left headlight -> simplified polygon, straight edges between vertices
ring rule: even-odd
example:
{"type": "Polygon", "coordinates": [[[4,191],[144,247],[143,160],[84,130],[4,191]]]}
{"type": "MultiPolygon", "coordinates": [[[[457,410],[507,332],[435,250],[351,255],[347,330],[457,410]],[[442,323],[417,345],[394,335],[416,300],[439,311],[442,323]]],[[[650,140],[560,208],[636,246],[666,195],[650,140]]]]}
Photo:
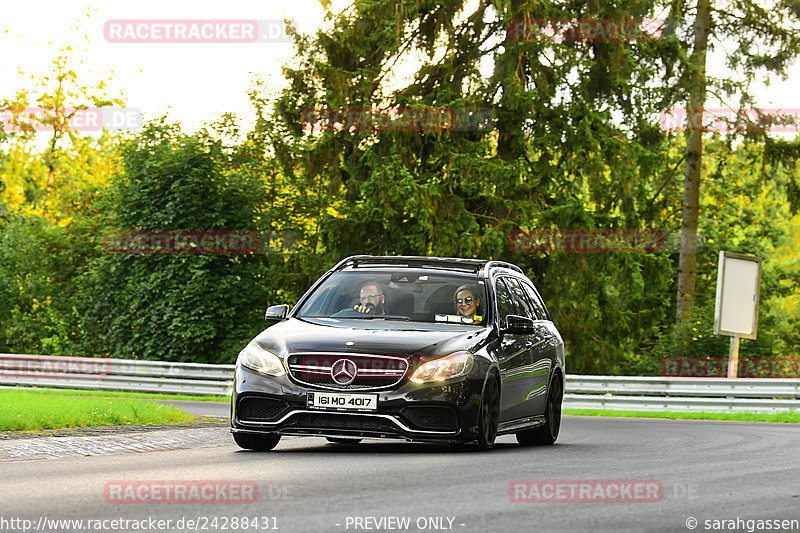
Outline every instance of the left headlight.
{"type": "Polygon", "coordinates": [[[257,343],[252,342],[239,353],[237,363],[256,371],[267,375],[276,376],[281,376],[286,374],[283,364],[277,355],[260,347],[257,343]]]}
{"type": "Polygon", "coordinates": [[[415,370],[409,380],[415,383],[438,382],[463,376],[469,373],[472,369],[474,364],[474,360],[471,353],[462,351],[425,363],[415,370]]]}

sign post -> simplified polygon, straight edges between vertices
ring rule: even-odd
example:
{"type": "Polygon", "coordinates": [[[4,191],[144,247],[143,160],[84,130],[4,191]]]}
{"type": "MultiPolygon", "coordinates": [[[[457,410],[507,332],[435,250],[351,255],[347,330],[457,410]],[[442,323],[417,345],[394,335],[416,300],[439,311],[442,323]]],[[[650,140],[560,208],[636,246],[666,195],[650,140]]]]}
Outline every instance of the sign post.
{"type": "Polygon", "coordinates": [[[728,378],[737,378],[739,342],[740,338],[755,339],[757,333],[760,269],[762,259],[759,257],[731,252],[719,251],[718,277],[716,297],[714,335],[727,335],[731,337],[728,371],[728,378]]]}
{"type": "Polygon", "coordinates": [[[729,359],[727,373],[727,378],[737,378],[738,364],[739,342],[739,336],[732,336],[730,340],[730,346],[729,359]]]}

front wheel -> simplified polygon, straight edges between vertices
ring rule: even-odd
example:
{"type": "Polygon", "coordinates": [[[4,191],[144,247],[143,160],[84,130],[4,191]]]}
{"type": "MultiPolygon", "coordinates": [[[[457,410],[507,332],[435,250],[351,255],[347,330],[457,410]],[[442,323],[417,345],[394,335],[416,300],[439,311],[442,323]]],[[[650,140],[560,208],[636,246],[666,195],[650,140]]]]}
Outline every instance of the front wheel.
{"type": "Polygon", "coordinates": [[[521,446],[544,445],[552,445],[557,439],[559,434],[561,419],[561,410],[563,395],[563,386],[560,376],[553,377],[545,409],[545,424],[537,428],[523,431],[516,434],[517,441],[521,446]]]}
{"type": "Polygon", "coordinates": [[[260,434],[256,435],[252,434],[233,433],[234,440],[239,447],[246,449],[257,451],[268,451],[272,449],[277,445],[281,438],[279,434],[272,433],[260,434]]]}
{"type": "Polygon", "coordinates": [[[499,425],[500,400],[499,387],[497,381],[491,374],[485,385],[481,400],[481,405],[478,432],[479,434],[477,444],[478,450],[488,450],[492,448],[496,437],[499,425]]]}

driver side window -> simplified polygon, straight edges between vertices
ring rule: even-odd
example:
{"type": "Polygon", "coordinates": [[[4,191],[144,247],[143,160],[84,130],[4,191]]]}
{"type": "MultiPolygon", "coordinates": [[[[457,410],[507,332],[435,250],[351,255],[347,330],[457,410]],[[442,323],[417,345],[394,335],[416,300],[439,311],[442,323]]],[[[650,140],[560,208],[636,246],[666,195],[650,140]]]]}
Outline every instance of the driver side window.
{"type": "Polygon", "coordinates": [[[504,278],[513,295],[520,315],[534,320],[538,319],[534,310],[528,301],[524,290],[519,280],[512,278],[504,278]]]}
{"type": "Polygon", "coordinates": [[[517,314],[516,308],[511,293],[502,278],[498,278],[496,282],[495,289],[497,300],[498,313],[501,325],[505,325],[505,320],[508,315],[513,315],[517,314]]]}

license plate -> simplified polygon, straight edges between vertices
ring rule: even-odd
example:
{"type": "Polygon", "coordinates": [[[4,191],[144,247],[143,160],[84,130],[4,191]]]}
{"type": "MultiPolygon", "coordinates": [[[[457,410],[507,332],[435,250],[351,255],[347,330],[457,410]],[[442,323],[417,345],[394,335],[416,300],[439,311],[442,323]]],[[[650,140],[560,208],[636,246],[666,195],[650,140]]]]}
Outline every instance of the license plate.
{"type": "Polygon", "coordinates": [[[361,394],[339,393],[317,392],[307,392],[307,404],[308,408],[326,409],[368,411],[373,411],[377,410],[378,394],[361,394]]]}

